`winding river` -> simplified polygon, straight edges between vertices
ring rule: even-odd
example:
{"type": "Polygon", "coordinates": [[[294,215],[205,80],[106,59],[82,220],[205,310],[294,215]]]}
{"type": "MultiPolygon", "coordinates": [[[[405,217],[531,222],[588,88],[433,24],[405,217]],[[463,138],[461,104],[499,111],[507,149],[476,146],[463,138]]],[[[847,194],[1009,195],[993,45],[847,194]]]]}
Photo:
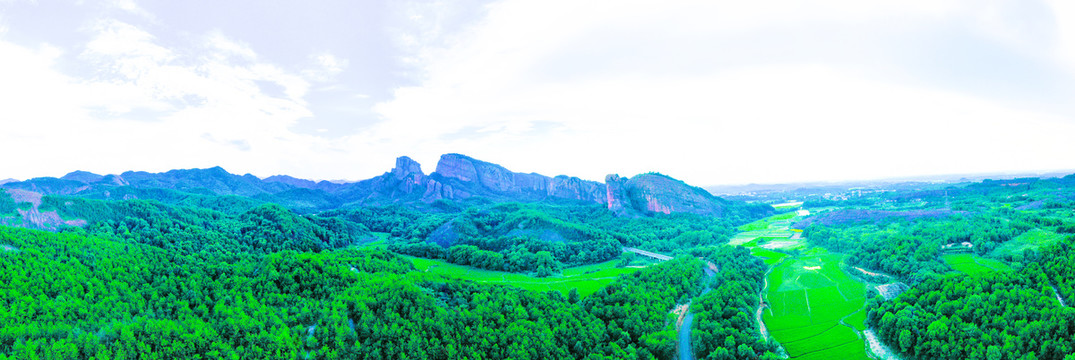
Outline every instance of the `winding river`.
{"type": "MultiPolygon", "coordinates": [[[[690,313],[689,304],[681,324],[678,330],[678,336],[677,349],[679,354],[678,358],[681,360],[695,360],[690,343],[691,339],[691,329],[693,321],[693,313],[690,313]]],[[[711,278],[715,275],[714,271],[707,267],[708,268],[704,268],[706,276],[711,278]]],[[[701,293],[699,297],[708,293],[713,289],[707,286],[701,293]]]]}

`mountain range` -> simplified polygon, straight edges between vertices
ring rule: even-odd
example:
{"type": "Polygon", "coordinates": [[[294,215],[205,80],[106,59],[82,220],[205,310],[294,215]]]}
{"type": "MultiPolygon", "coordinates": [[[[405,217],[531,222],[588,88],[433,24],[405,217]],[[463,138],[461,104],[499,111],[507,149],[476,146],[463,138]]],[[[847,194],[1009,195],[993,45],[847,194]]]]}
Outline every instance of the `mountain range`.
{"type": "Polygon", "coordinates": [[[242,175],[231,174],[222,168],[172,170],[161,173],[128,171],[118,175],[100,175],[78,170],[59,178],[47,177],[4,183],[0,187],[47,195],[63,195],[108,200],[153,199],[198,196],[234,196],[280,204],[300,212],[311,212],[358,206],[379,206],[393,204],[420,206],[443,205],[457,203],[480,203],[557,201],[600,204],[620,215],[641,215],[655,213],[689,213],[721,217],[732,207],[743,205],[714,196],[705,190],[658,173],[641,174],[628,178],[614,174],[607,176],[604,183],[563,175],[552,177],[534,173],[513,172],[502,166],[458,154],[446,154],[441,156],[434,172],[425,174],[419,163],[406,156],[396,158],[395,167],[379,176],[351,183],[306,180],[284,175],[271,176],[263,179],[250,174],[242,175]]]}

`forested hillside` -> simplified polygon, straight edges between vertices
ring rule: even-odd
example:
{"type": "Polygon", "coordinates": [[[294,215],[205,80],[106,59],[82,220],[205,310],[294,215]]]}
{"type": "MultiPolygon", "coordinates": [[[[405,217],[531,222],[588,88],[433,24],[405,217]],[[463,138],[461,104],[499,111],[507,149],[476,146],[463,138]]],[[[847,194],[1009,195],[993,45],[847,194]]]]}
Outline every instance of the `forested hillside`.
{"type": "Polygon", "coordinates": [[[4,306],[0,311],[0,355],[12,358],[191,358],[199,354],[208,358],[428,358],[433,359],[666,358],[670,348],[662,335],[668,310],[680,297],[700,291],[701,262],[687,257],[663,263],[624,277],[582,301],[553,292],[538,293],[507,287],[451,281],[414,272],[408,260],[381,250],[340,249],[317,252],[280,251],[269,254],[207,250],[191,254],[179,254],[146,244],[105,239],[68,232],[59,234],[0,227],[0,274],[4,306]]]}
{"type": "MultiPolygon", "coordinates": [[[[869,321],[879,327],[883,338],[908,357],[920,359],[954,358],[1009,359],[1075,359],[1075,342],[1075,310],[1058,302],[1050,275],[1067,279],[1075,270],[1075,263],[1068,258],[1059,258],[1070,251],[1070,244],[1044,249],[1041,262],[1033,261],[1020,271],[973,275],[954,275],[922,282],[893,301],[881,303],[878,308],[870,313],[869,321]],[[1050,267],[1044,272],[1043,264],[1050,267]]],[[[1070,293],[1071,285],[1061,288],[1070,293]]]]}
{"type": "MultiPolygon", "coordinates": [[[[1070,179],[994,182],[873,192],[803,210],[804,204],[781,205],[782,214],[771,216],[771,205],[728,202],[697,193],[697,199],[723,204],[720,212],[627,212],[604,205],[559,198],[520,202],[474,196],[461,200],[345,206],[321,195],[343,187],[279,178],[270,182],[213,171],[173,173],[163,180],[154,174],[126,174],[139,183],[162,187],[104,186],[110,179],[79,173],[56,180],[41,179],[19,185],[53,189],[94,182],[87,190],[42,196],[21,187],[0,193],[0,220],[26,226],[26,217],[53,219],[52,232],[0,226],[0,358],[23,359],[275,358],[290,359],[667,359],[690,357],[713,359],[821,359],[852,351],[851,357],[888,356],[863,340],[873,335],[904,359],[1075,359],[1075,310],[1067,306],[1075,300],[1075,213],[1070,179]],[[324,212],[293,201],[330,205],[324,212]]],[[[385,176],[411,176],[417,165],[404,163],[402,172],[385,176]]],[[[502,180],[509,174],[483,164],[502,180]]]]}
{"type": "Polygon", "coordinates": [[[936,190],[877,193],[849,201],[850,207],[828,211],[797,224],[811,244],[849,254],[846,264],[877,273],[865,278],[881,280],[889,274],[911,287],[889,301],[879,295],[868,302],[867,324],[876,327],[880,339],[903,357],[918,359],[1075,359],[1075,311],[1070,306],[1073,294],[1072,277],[1075,267],[1070,248],[1075,244],[1075,216],[1072,212],[1075,195],[1070,176],[1062,179],[1019,179],[966,184],[936,190]]]}

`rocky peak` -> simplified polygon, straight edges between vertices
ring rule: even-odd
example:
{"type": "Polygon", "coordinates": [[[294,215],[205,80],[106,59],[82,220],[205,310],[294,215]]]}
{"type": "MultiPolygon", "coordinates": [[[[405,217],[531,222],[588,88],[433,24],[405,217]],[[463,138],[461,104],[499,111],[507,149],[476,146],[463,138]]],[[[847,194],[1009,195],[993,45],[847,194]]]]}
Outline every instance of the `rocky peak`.
{"type": "Polygon", "coordinates": [[[474,183],[486,189],[498,192],[516,192],[522,189],[516,183],[516,177],[524,177],[521,182],[530,189],[537,187],[544,191],[544,185],[548,178],[537,174],[517,174],[499,165],[482,161],[460,154],[444,154],[437,165],[437,173],[445,177],[474,183]]]}
{"type": "Polygon", "coordinates": [[[630,179],[627,185],[632,196],[632,202],[636,208],[643,209],[647,211],[667,213],[676,212],[684,212],[707,215],[721,216],[724,206],[720,200],[703,189],[689,185],[681,181],[661,174],[651,173],[636,176],[630,179]]]}
{"type": "Polygon", "coordinates": [[[401,156],[396,159],[396,164],[392,171],[393,176],[399,179],[406,177],[413,174],[423,175],[420,164],[407,156],[401,156]]]}
{"type": "Polygon", "coordinates": [[[457,179],[463,181],[474,181],[478,178],[477,170],[474,163],[476,160],[464,155],[451,153],[442,155],[439,160],[435,171],[442,176],[457,179]]]}
{"type": "Polygon", "coordinates": [[[609,210],[617,214],[621,214],[630,209],[634,209],[627,192],[626,185],[628,179],[620,177],[618,174],[611,174],[606,176],[605,182],[606,184],[606,202],[609,210]]]}

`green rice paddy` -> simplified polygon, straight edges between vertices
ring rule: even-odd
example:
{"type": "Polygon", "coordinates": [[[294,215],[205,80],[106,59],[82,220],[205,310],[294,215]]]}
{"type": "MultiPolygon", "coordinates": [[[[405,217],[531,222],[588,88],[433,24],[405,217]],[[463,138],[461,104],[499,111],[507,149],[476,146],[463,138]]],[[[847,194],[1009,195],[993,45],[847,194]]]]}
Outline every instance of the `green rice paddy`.
{"type": "Polygon", "coordinates": [[[752,241],[758,240],[763,242],[767,240],[785,240],[791,237],[794,233],[788,228],[796,217],[796,213],[785,213],[758,220],[748,224],[742,225],[738,228],[739,232],[729,240],[729,245],[738,246],[736,245],[753,246],[746,244],[752,241]]]}
{"type": "Polygon", "coordinates": [[[784,258],[788,256],[787,254],[766,249],[757,247],[751,249],[751,254],[762,259],[766,265],[772,266],[780,262],[784,258]]]}
{"type": "Polygon", "coordinates": [[[577,289],[579,295],[584,297],[593,293],[612,282],[619,276],[635,272],[639,268],[615,268],[616,260],[590,265],[568,268],[563,271],[561,276],[541,278],[515,273],[485,270],[453,264],[440,260],[409,257],[417,270],[429,274],[442,276],[448,278],[469,280],[481,283],[509,285],[533,291],[545,292],[554,290],[566,294],[572,289],[577,289]]]}
{"type": "Polygon", "coordinates": [[[787,202],[789,203],[775,204],[773,205],[774,209],[779,210],[777,211],[784,210],[788,210],[801,208],[803,204],[803,202],[787,202]]]}
{"type": "MultiPolygon", "coordinates": [[[[769,288],[765,295],[769,308],[763,314],[763,319],[772,337],[782,345],[792,359],[868,359],[865,343],[857,333],[865,328],[865,284],[850,277],[840,268],[844,255],[830,253],[824,248],[810,248],[797,257],[766,249],[756,247],[751,249],[754,255],[762,258],[769,266],[774,266],[768,276],[769,288]]],[[[754,246],[760,242],[749,242],[754,246]]]]}
{"type": "Polygon", "coordinates": [[[947,264],[955,270],[969,275],[973,275],[998,271],[1006,271],[1011,270],[1009,266],[1003,262],[997,260],[979,257],[969,254],[954,254],[952,255],[944,255],[942,258],[947,264]]]}
{"type": "Polygon", "coordinates": [[[738,230],[746,232],[749,231],[764,230],[768,229],[773,222],[786,221],[792,219],[797,215],[793,212],[775,215],[749,223],[740,226],[738,230]]]}
{"type": "Polygon", "coordinates": [[[867,312],[865,308],[864,308],[853,314],[844,319],[844,323],[849,325],[861,331],[866,329],[865,321],[866,323],[867,312]]]}

